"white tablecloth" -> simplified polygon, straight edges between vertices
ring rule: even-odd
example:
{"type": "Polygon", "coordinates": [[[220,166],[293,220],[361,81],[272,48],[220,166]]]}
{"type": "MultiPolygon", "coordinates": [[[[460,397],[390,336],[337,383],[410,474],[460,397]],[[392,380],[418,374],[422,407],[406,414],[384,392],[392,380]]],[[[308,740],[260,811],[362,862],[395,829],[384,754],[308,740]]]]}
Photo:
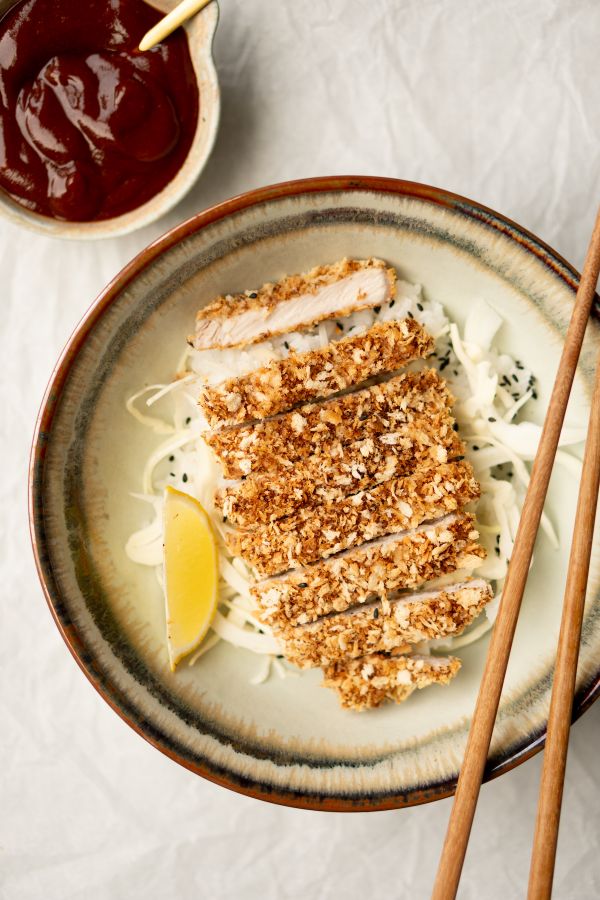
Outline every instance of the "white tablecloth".
{"type": "MultiPolygon", "coordinates": [[[[596,0],[505,0],[501,2],[420,0],[224,0],[215,53],[222,87],[223,118],[214,154],[194,192],[170,216],[131,236],[105,242],[73,244],[46,239],[0,223],[2,498],[0,553],[0,897],[4,900],[114,900],[182,898],[281,900],[428,897],[449,811],[449,801],[410,810],[376,814],[328,815],[274,807],[220,789],[179,768],[136,736],[96,695],[71,659],[47,611],[33,566],[26,523],[26,463],[34,419],[50,370],[73,326],[105,283],[144,245],[183,218],[230,195],[271,182],[310,175],[379,174],[427,182],[473,197],[529,227],[580,267],[600,194],[600,79],[598,72],[600,5],[596,0]]],[[[524,897],[540,766],[539,757],[483,789],[461,888],[462,899],[524,897]]],[[[557,898],[600,897],[600,704],[573,728],[555,888],[557,898]]]]}

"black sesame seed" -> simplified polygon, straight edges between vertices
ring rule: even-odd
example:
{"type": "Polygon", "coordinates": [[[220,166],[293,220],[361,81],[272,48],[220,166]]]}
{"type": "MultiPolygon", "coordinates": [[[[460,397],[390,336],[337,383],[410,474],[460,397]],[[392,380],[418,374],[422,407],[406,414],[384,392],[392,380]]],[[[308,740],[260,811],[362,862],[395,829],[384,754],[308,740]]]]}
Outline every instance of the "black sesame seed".
{"type": "Polygon", "coordinates": [[[305,588],[309,585],[305,582],[301,582],[303,583],[299,583],[298,587],[301,588],[305,588]]]}
{"type": "Polygon", "coordinates": [[[284,656],[282,655],[277,655],[277,659],[284,659],[284,656]]]}
{"type": "Polygon", "coordinates": [[[336,325],[339,330],[343,331],[344,326],[338,321],[337,323],[336,321],[336,325]]]}
{"type": "Polygon", "coordinates": [[[288,342],[286,341],[284,341],[284,346],[288,351],[290,348],[290,346],[288,342]]]}
{"type": "Polygon", "coordinates": [[[538,398],[538,396],[536,392],[532,392],[532,398],[535,400],[539,399],[538,398]]]}
{"type": "Polygon", "coordinates": [[[249,295],[250,298],[254,299],[258,296],[256,292],[251,292],[249,295]]]}
{"type": "Polygon", "coordinates": [[[228,518],[225,514],[223,517],[223,521],[224,523],[227,522],[227,518],[228,518]]]}
{"type": "Polygon", "coordinates": [[[480,449],[479,446],[475,445],[473,445],[473,449],[474,451],[478,451],[480,449]]]}
{"type": "Polygon", "coordinates": [[[448,366],[449,362],[448,358],[443,358],[440,364],[440,371],[442,371],[448,366]]]}
{"type": "Polygon", "coordinates": [[[373,616],[375,620],[376,619],[379,617],[379,609],[375,607],[373,616]]]}
{"type": "Polygon", "coordinates": [[[417,302],[417,308],[420,310],[418,311],[423,311],[423,305],[421,303],[417,302]]]}
{"type": "Polygon", "coordinates": [[[496,418],[492,417],[488,417],[488,421],[493,423],[497,421],[496,418]]]}
{"type": "Polygon", "coordinates": [[[409,311],[408,310],[407,315],[408,317],[412,319],[414,318],[413,314],[409,311]]]}
{"type": "Polygon", "coordinates": [[[496,555],[500,556],[500,551],[499,547],[496,547],[495,550],[496,555]]]}
{"type": "Polygon", "coordinates": [[[454,375],[457,376],[459,375],[458,370],[454,369],[453,372],[454,375]]]}
{"type": "Polygon", "coordinates": [[[188,477],[186,473],[184,473],[182,477],[183,482],[186,483],[188,481],[188,477]]]}
{"type": "Polygon", "coordinates": [[[513,393],[512,396],[515,401],[519,400],[520,398],[518,393],[513,393]]]}
{"type": "Polygon", "coordinates": [[[454,458],[456,459],[454,460],[459,461],[464,460],[464,455],[460,455],[454,458]]]}
{"type": "Polygon", "coordinates": [[[389,308],[392,308],[395,304],[395,299],[392,299],[389,304],[389,308]]]}
{"type": "Polygon", "coordinates": [[[458,425],[456,422],[452,425],[454,431],[458,431],[459,426],[458,425]]]}
{"type": "Polygon", "coordinates": [[[375,313],[378,314],[379,314],[381,310],[381,306],[379,305],[373,307],[375,313]]]}
{"type": "Polygon", "coordinates": [[[174,455],[170,455],[169,457],[169,461],[174,461],[175,458],[174,455]]]}
{"type": "Polygon", "coordinates": [[[359,415],[359,420],[362,421],[368,419],[370,414],[368,412],[364,411],[359,415]]]}
{"type": "Polygon", "coordinates": [[[512,380],[516,383],[518,382],[518,378],[516,374],[513,373],[511,377],[512,377],[512,380]]]}
{"type": "Polygon", "coordinates": [[[171,472],[170,471],[169,475],[174,478],[175,477],[175,473],[171,472]]]}
{"type": "Polygon", "coordinates": [[[191,417],[187,417],[185,421],[185,424],[188,425],[191,423],[191,417]]]}

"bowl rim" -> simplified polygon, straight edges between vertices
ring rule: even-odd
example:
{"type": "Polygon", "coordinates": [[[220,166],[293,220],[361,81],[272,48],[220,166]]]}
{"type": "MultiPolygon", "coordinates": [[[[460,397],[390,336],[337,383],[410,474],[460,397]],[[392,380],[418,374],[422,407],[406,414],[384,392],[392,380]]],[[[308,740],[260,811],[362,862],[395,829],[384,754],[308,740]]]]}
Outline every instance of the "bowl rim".
{"type": "MultiPolygon", "coordinates": [[[[283,182],[242,193],[202,211],[169,230],[138,253],[103,289],[80,319],[63,349],[51,374],[40,405],[31,444],[28,479],[28,509],[30,536],[36,568],[51,615],[72,656],[89,681],[108,704],[134,731],[172,760],[206,779],[243,795],[289,807],[334,812],[387,810],[415,806],[454,795],[457,782],[455,778],[408,792],[375,799],[316,796],[234,779],[233,773],[217,774],[206,765],[185,759],[164,740],[164,736],[144,729],[127,715],[130,697],[115,684],[108,682],[97,669],[75,625],[57,611],[61,596],[53,575],[45,538],[43,475],[44,462],[55,414],[60,404],[63,389],[77,355],[98,321],[134,278],[138,277],[163,253],[204,228],[237,212],[268,202],[306,194],[368,192],[383,193],[420,200],[457,211],[483,223],[519,243],[553,271],[574,294],[581,278],[576,269],[546,243],[517,223],[485,206],[455,193],[417,182],[378,176],[325,176],[283,182]]],[[[543,748],[547,731],[544,724],[537,732],[527,735],[507,754],[488,762],[483,781],[496,778],[531,758],[543,748]]],[[[574,700],[572,721],[578,719],[600,696],[600,666],[587,687],[578,693],[574,700]]],[[[600,320],[600,297],[596,294],[592,316],[600,320]]]]}
{"type": "MultiPolygon", "coordinates": [[[[174,208],[188,193],[202,174],[215,146],[221,114],[221,101],[218,75],[214,59],[214,44],[220,17],[219,0],[213,1],[182,26],[186,34],[193,70],[202,96],[211,95],[205,106],[210,110],[210,115],[204,120],[201,107],[192,143],[182,165],[169,182],[142,204],[111,218],[87,221],[62,220],[38,213],[23,206],[0,188],[0,215],[11,223],[47,237],[74,241],[108,239],[132,233],[155,222],[174,208]],[[204,137],[202,154],[192,163],[192,156],[199,141],[199,135],[204,137]],[[200,83],[203,75],[205,80],[205,89],[201,92],[200,83]]],[[[147,0],[148,4],[160,12],[153,0],[147,0]]],[[[5,15],[0,11],[0,19],[5,15]]]]}

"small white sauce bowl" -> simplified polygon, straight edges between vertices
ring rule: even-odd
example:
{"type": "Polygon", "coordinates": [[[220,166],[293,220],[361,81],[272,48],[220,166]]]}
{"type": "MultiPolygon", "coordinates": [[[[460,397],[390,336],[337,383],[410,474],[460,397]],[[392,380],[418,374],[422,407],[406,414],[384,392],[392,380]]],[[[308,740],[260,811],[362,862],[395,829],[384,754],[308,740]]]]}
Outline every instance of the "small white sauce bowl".
{"type": "MultiPolygon", "coordinates": [[[[197,80],[200,100],[200,108],[196,132],[189,152],[183,164],[173,179],[160,191],[149,200],[127,213],[108,219],[86,222],[72,222],[41,215],[22,206],[0,189],[0,214],[14,223],[48,236],[80,240],[107,238],[130,233],[155,221],[177,204],[187,193],[198,179],[214,146],[220,115],[220,92],[213,57],[213,42],[219,18],[218,0],[214,0],[185,25],[191,57],[197,80]]],[[[155,0],[150,4],[165,14],[176,5],[177,0],[155,0]]],[[[14,5],[14,0],[0,0],[0,18],[14,5]]]]}

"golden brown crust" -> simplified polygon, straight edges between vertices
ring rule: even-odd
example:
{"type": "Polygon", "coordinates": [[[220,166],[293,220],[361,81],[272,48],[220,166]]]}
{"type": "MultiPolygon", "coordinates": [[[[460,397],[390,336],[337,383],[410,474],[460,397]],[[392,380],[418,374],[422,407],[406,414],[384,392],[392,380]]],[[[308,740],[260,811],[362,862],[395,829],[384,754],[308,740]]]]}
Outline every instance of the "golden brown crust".
{"type": "Polygon", "coordinates": [[[308,404],[274,418],[252,424],[206,432],[203,437],[222,464],[224,477],[231,479],[240,478],[255,472],[290,469],[296,460],[315,454],[339,455],[342,447],[358,438],[375,437],[387,432],[399,432],[403,437],[421,421],[434,422],[450,407],[453,401],[446,384],[434,368],[417,372],[406,372],[380,384],[316,404],[308,404]]]}
{"type": "Polygon", "coordinates": [[[317,398],[325,398],[381,374],[395,371],[413,360],[427,356],[433,351],[434,341],[414,318],[396,322],[377,323],[365,332],[356,336],[343,338],[320,349],[291,355],[284,359],[275,361],[245,375],[229,379],[218,386],[206,386],[199,402],[211,428],[224,425],[232,425],[271,416],[317,398]]]}
{"type": "Polygon", "coordinates": [[[368,491],[364,491],[330,504],[309,506],[290,516],[253,529],[232,531],[225,538],[231,554],[240,556],[263,577],[297,568],[384,535],[414,528],[423,521],[434,519],[458,510],[479,496],[480,489],[469,463],[461,461],[420,468],[408,476],[387,481],[368,491]]]}
{"type": "Polygon", "coordinates": [[[448,684],[458,672],[461,666],[460,660],[456,658],[378,654],[372,654],[353,660],[344,660],[326,667],[323,686],[336,690],[343,708],[361,710],[378,707],[388,700],[398,703],[403,702],[417,689],[421,689],[433,684],[448,684]]]}
{"type": "Polygon", "coordinates": [[[317,503],[329,503],[388,480],[406,475],[420,465],[443,463],[464,455],[465,447],[453,429],[453,419],[447,412],[439,417],[437,422],[415,422],[413,426],[400,431],[362,439],[348,445],[339,445],[335,453],[318,454],[296,462],[289,468],[253,475],[217,492],[215,502],[230,523],[243,527],[266,523],[291,514],[299,507],[317,503]]]}
{"type": "MultiPolygon", "coordinates": [[[[332,264],[318,266],[306,273],[287,276],[277,283],[266,283],[258,289],[219,297],[199,311],[196,316],[197,322],[217,318],[234,318],[244,312],[255,309],[269,311],[273,309],[279,304],[297,296],[316,293],[318,289],[347,277],[362,269],[369,268],[386,268],[386,263],[382,260],[375,258],[364,260],[346,258],[332,264]]],[[[387,272],[395,285],[396,275],[394,268],[388,268],[387,272]]]]}
{"type": "Polygon", "coordinates": [[[466,513],[444,519],[416,531],[374,542],[288,574],[255,584],[251,589],[259,607],[261,619],[271,626],[282,627],[308,623],[333,612],[341,612],[358,605],[403,589],[413,589],[426,582],[452,572],[485,557],[485,550],[479,545],[474,516],[466,513]]]}
{"type": "Polygon", "coordinates": [[[264,285],[260,290],[221,297],[197,314],[196,335],[188,337],[188,342],[198,350],[221,349],[244,346],[257,343],[285,333],[310,329],[328,319],[338,319],[368,308],[376,310],[392,301],[396,292],[396,272],[380,260],[345,260],[332,265],[319,267],[304,275],[287,276],[281,283],[264,285]]]}
{"type": "Polygon", "coordinates": [[[393,601],[383,601],[365,605],[346,612],[328,616],[307,625],[283,628],[276,633],[285,641],[285,655],[290,661],[303,668],[327,665],[336,661],[363,656],[369,653],[398,651],[400,646],[461,633],[479,614],[492,596],[490,585],[481,580],[475,580],[434,592],[410,595],[393,601]]]}

